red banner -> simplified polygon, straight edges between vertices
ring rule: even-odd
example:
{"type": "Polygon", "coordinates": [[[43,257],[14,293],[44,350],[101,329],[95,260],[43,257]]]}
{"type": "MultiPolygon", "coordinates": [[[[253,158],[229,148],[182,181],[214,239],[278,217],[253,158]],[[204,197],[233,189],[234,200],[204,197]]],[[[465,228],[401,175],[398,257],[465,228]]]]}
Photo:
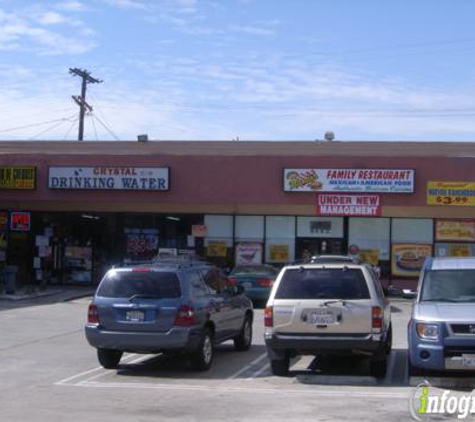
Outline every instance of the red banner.
{"type": "Polygon", "coordinates": [[[381,215],[381,204],[380,195],[372,195],[334,194],[319,194],[317,197],[317,215],[324,216],[355,216],[376,217],[381,215]]]}

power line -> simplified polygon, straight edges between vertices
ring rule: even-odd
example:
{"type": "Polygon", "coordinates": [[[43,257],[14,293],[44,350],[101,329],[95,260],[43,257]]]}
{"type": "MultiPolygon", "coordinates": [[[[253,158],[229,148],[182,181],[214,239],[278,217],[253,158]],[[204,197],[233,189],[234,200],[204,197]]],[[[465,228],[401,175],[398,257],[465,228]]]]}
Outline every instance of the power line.
{"type": "Polygon", "coordinates": [[[66,133],[63,137],[63,140],[67,140],[67,138],[68,136],[75,124],[78,120],[78,118],[76,118],[72,123],[70,127],[66,133]]]}
{"type": "Polygon", "coordinates": [[[106,124],[99,119],[95,114],[91,114],[92,117],[96,119],[97,119],[98,122],[106,129],[109,134],[115,138],[115,140],[119,141],[120,140],[117,136],[112,130],[108,128],[106,124]]]}
{"type": "Polygon", "coordinates": [[[91,120],[95,134],[97,142],[98,141],[99,141],[98,135],[95,123],[94,117],[91,115],[90,114],[91,120]]]}
{"type": "Polygon", "coordinates": [[[2,130],[0,130],[0,133],[4,133],[19,130],[40,126],[52,123],[60,122],[71,121],[70,119],[76,115],[73,115],[68,117],[59,119],[51,120],[49,121],[32,124],[20,126],[2,130]]]}
{"type": "Polygon", "coordinates": [[[29,138],[28,140],[33,140],[38,137],[51,130],[59,126],[65,122],[63,121],[59,121],[61,122],[58,122],[44,130],[29,138]]]}

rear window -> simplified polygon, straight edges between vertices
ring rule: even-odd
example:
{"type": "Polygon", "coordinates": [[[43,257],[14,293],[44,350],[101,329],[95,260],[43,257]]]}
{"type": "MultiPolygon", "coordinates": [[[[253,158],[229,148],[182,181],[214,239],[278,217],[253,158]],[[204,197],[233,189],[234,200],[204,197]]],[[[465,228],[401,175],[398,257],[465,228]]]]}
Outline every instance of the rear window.
{"type": "Polygon", "coordinates": [[[333,269],[320,269],[292,269],[285,271],[275,296],[276,299],[370,299],[369,292],[364,275],[360,269],[343,269],[339,268],[333,269]]]}
{"type": "Polygon", "coordinates": [[[143,298],[155,298],[164,299],[177,298],[181,297],[180,283],[176,274],[171,272],[157,272],[153,271],[147,272],[121,271],[109,271],[101,283],[97,292],[97,296],[117,298],[130,298],[136,294],[143,298]]]}

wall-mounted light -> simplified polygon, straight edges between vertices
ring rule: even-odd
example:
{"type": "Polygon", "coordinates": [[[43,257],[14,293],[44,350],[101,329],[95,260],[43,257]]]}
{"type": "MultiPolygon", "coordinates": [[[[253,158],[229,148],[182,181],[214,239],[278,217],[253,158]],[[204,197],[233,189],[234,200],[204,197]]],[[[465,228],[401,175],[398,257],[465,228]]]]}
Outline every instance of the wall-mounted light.
{"type": "Polygon", "coordinates": [[[181,219],[177,217],[169,216],[167,216],[166,219],[174,221],[180,221],[181,219]]]}
{"type": "Polygon", "coordinates": [[[100,218],[101,217],[87,214],[82,214],[81,217],[87,219],[99,220],[100,218]]]}

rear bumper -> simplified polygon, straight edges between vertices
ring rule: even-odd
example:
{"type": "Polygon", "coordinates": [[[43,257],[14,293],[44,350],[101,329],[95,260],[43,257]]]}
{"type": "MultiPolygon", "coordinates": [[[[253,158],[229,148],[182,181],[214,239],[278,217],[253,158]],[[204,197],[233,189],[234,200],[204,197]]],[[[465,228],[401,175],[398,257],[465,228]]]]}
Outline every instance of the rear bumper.
{"type": "Polygon", "coordinates": [[[100,327],[87,325],[85,328],[85,333],[88,343],[95,348],[112,349],[128,352],[143,353],[157,353],[165,350],[174,351],[190,351],[196,349],[200,340],[201,335],[201,331],[197,329],[192,329],[185,327],[175,327],[166,332],[160,333],[129,332],[111,331],[105,330],[100,327]]]}
{"type": "Polygon", "coordinates": [[[308,336],[273,334],[266,334],[265,341],[269,355],[275,354],[280,356],[284,353],[290,353],[314,355],[364,355],[371,356],[382,352],[384,345],[383,334],[367,334],[359,336],[348,336],[328,337],[308,336]]]}

